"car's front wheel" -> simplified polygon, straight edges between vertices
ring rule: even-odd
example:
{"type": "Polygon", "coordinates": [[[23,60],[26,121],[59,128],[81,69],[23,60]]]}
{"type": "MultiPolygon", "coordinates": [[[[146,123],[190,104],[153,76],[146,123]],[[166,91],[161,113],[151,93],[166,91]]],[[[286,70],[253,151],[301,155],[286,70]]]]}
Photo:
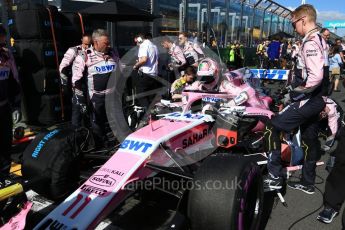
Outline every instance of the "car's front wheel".
{"type": "Polygon", "coordinates": [[[258,229],[263,210],[263,182],[260,169],[257,164],[242,156],[212,156],[205,160],[196,173],[194,181],[194,185],[189,194],[188,205],[188,214],[190,221],[191,229],[258,229]]]}

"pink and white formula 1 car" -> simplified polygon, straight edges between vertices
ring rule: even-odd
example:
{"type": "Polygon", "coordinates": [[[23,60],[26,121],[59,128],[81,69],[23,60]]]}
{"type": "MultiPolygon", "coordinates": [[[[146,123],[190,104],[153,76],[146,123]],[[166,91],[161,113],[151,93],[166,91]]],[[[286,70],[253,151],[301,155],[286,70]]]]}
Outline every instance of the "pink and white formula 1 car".
{"type": "Polygon", "coordinates": [[[177,210],[189,220],[189,229],[258,229],[263,208],[263,191],[261,170],[258,164],[264,164],[267,159],[263,151],[262,136],[259,123],[270,118],[272,112],[266,110],[239,106],[230,108],[224,108],[205,114],[190,111],[194,103],[201,100],[208,102],[213,101],[221,101],[227,99],[228,95],[224,93],[196,91],[184,92],[186,100],[182,111],[161,115],[160,119],[153,122],[129,135],[121,144],[117,152],[83,184],[38,224],[34,229],[94,229],[97,224],[131,195],[132,190],[127,189],[131,184],[151,178],[160,173],[171,175],[177,178],[185,178],[193,184],[180,192],[180,201],[177,210]]]}

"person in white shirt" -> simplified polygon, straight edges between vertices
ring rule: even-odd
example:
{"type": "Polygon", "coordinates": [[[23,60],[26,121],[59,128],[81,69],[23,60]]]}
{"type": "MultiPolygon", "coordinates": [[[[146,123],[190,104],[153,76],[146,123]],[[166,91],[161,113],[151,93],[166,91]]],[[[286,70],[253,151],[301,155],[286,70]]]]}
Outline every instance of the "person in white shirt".
{"type": "Polygon", "coordinates": [[[158,80],[158,61],[159,55],[157,46],[151,41],[152,37],[150,33],[144,35],[140,34],[135,37],[135,42],[139,48],[138,55],[138,59],[133,68],[134,70],[138,71],[138,75],[136,81],[135,79],[136,85],[136,92],[138,96],[138,101],[139,105],[146,109],[147,109],[150,104],[155,96],[157,92],[148,93],[150,96],[140,97],[140,94],[145,93],[149,91],[155,90],[161,86],[158,80]]]}
{"type": "Polygon", "coordinates": [[[149,40],[152,38],[152,35],[148,34],[144,36],[141,35],[137,36],[136,41],[137,39],[137,45],[139,45],[138,60],[134,66],[133,65],[133,69],[136,69],[140,71],[145,74],[150,75],[154,77],[158,75],[158,47],[149,40]]]}

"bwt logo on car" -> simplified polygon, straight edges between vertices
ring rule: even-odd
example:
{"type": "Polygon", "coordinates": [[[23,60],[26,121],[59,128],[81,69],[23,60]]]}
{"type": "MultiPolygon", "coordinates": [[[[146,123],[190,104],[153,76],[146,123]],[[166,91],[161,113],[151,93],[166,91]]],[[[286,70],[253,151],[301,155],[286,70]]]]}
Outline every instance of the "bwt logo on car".
{"type": "Polygon", "coordinates": [[[274,70],[256,69],[251,69],[250,71],[252,72],[255,77],[262,79],[270,79],[283,80],[287,80],[287,75],[288,77],[289,71],[287,70],[274,70]]]}
{"type": "Polygon", "coordinates": [[[116,180],[108,175],[95,175],[93,176],[88,180],[92,183],[100,186],[109,187],[113,186],[116,182],[116,180]]]}
{"type": "Polygon", "coordinates": [[[115,65],[107,65],[103,66],[95,66],[95,70],[99,73],[104,73],[111,72],[115,69],[115,65]]]}
{"type": "Polygon", "coordinates": [[[120,149],[125,149],[130,150],[137,151],[141,150],[142,153],[146,153],[148,149],[152,147],[152,144],[140,141],[129,140],[125,139],[120,146],[120,149]]]}
{"type": "Polygon", "coordinates": [[[191,119],[196,119],[196,120],[204,118],[204,116],[202,115],[197,114],[193,114],[189,113],[183,114],[179,112],[177,112],[173,113],[167,114],[166,118],[180,118],[184,119],[182,118],[191,119]]]}
{"type": "Polygon", "coordinates": [[[37,158],[40,152],[47,141],[49,140],[59,132],[59,130],[54,130],[52,131],[45,136],[44,137],[38,144],[35,149],[33,153],[32,152],[32,157],[35,158],[37,158]]]}

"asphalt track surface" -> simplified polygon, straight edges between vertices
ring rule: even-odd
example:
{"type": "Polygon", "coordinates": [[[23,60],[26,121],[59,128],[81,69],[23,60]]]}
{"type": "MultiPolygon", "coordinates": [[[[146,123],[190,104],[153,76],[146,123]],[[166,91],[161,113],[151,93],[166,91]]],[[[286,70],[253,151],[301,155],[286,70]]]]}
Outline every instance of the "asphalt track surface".
{"type": "MultiPolygon", "coordinates": [[[[341,216],[337,216],[331,224],[324,224],[316,220],[317,215],[323,208],[319,209],[322,204],[322,196],[321,192],[324,192],[325,183],[328,173],[325,169],[325,166],[319,166],[317,170],[317,176],[316,183],[321,183],[315,186],[322,191],[316,190],[313,195],[309,195],[303,192],[289,188],[286,188],[286,193],[284,197],[288,205],[288,208],[286,208],[279,202],[273,208],[265,229],[269,230],[273,230],[282,229],[286,230],[290,229],[297,230],[303,229],[304,230],[314,230],[318,229],[327,230],[341,230],[341,216]],[[294,225],[293,224],[298,220],[308,215],[310,215],[294,225]],[[317,211],[315,210],[320,209],[317,211]],[[312,214],[310,213],[315,212],[312,214]]],[[[329,156],[324,156],[320,159],[326,162],[329,156]]],[[[296,173],[295,176],[298,177],[300,173],[296,173]]],[[[295,178],[290,178],[293,180],[298,180],[295,178]]]]}
{"type": "MultiPolygon", "coordinates": [[[[270,230],[274,230],[281,229],[286,230],[290,229],[297,230],[303,229],[304,230],[315,230],[319,229],[326,230],[342,230],[341,221],[341,216],[342,212],[337,216],[331,224],[324,224],[316,220],[317,215],[323,209],[316,210],[322,206],[322,194],[324,191],[325,185],[325,181],[329,173],[325,170],[325,166],[318,166],[317,171],[316,187],[322,191],[320,193],[317,189],[313,195],[309,195],[303,192],[289,188],[286,188],[285,198],[289,208],[285,208],[279,201],[273,208],[265,229],[270,230]],[[292,226],[293,223],[307,215],[309,216],[292,226]],[[310,215],[308,215],[314,211],[317,211],[310,215]]],[[[331,98],[337,101],[345,111],[345,89],[341,84],[339,88],[342,92],[332,92],[331,98]]],[[[323,156],[321,160],[326,162],[329,156],[323,156]]],[[[298,177],[300,173],[295,173],[294,176],[298,177]]],[[[290,178],[293,180],[298,180],[295,178],[290,178]]],[[[344,211],[344,204],[342,209],[344,211]]],[[[343,182],[345,184],[345,178],[343,182]]]]}

